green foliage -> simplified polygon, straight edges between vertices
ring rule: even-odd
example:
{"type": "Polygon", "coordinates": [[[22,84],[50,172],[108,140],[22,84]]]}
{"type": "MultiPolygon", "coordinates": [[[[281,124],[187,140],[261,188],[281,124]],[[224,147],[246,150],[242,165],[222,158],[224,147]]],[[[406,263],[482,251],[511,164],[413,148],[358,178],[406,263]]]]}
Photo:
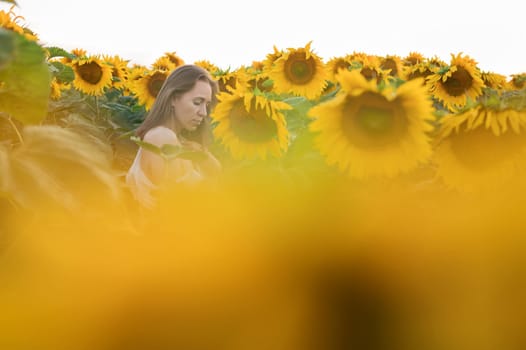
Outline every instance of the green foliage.
{"type": "Polygon", "coordinates": [[[59,82],[64,83],[71,83],[75,78],[75,74],[73,70],[70,66],[63,64],[64,63],[53,61],[55,62],[49,62],[49,67],[50,71],[52,74],[59,82]]]}
{"type": "Polygon", "coordinates": [[[46,49],[48,52],[48,58],[61,57],[65,57],[71,59],[77,58],[76,57],[76,56],[63,49],[59,47],[46,47],[46,49]]]}
{"type": "Polygon", "coordinates": [[[47,113],[51,76],[46,62],[44,49],[35,42],[29,40],[17,33],[0,28],[0,43],[5,44],[0,46],[0,112],[4,112],[25,124],[33,124],[38,123],[44,119],[47,113]]]}
{"type": "Polygon", "coordinates": [[[310,122],[310,118],[307,117],[308,110],[312,107],[314,103],[304,97],[300,96],[295,96],[291,97],[288,97],[282,100],[294,108],[282,111],[285,117],[287,122],[287,128],[290,134],[291,140],[294,140],[296,136],[304,132],[310,122]]]}
{"type": "Polygon", "coordinates": [[[9,31],[0,28],[0,71],[11,61],[14,55],[15,48],[15,44],[14,35],[11,35],[9,31]]]}
{"type": "Polygon", "coordinates": [[[179,146],[168,144],[163,145],[160,147],[142,140],[136,136],[132,136],[131,140],[144,149],[151,152],[157,154],[163,158],[167,160],[178,158],[197,161],[204,160],[207,156],[203,153],[205,152],[193,150],[183,146],[179,146]]]}

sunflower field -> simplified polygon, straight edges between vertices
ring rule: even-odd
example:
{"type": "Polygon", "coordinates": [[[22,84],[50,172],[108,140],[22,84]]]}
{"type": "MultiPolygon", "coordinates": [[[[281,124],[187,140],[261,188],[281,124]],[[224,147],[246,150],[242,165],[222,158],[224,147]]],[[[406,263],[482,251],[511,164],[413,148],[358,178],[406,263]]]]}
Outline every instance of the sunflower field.
{"type": "Polygon", "coordinates": [[[520,349],[526,346],[522,326],[526,320],[526,214],[526,71],[506,76],[479,68],[475,57],[453,52],[448,62],[413,51],[404,57],[352,51],[342,57],[320,58],[309,41],[304,47],[271,49],[265,57],[237,68],[218,67],[211,61],[185,62],[182,55],[170,50],[149,65],[130,64],[130,58],[43,46],[14,6],[0,15],[0,349],[112,349],[460,349],[520,349]],[[169,73],[187,62],[204,67],[219,83],[218,103],[211,114],[213,138],[211,150],[223,164],[222,176],[202,186],[171,189],[160,195],[162,206],[151,212],[137,206],[123,180],[141,143],[134,137],[169,73]]]}

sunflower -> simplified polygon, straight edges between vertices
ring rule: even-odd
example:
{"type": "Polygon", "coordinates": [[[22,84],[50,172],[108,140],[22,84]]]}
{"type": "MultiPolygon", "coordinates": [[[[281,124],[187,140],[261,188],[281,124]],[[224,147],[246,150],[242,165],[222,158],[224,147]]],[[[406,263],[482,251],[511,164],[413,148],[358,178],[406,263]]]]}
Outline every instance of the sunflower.
{"type": "Polygon", "coordinates": [[[252,62],[250,67],[254,70],[259,72],[263,71],[264,67],[264,62],[262,61],[257,60],[252,62]]]}
{"type": "Polygon", "coordinates": [[[402,61],[404,66],[413,66],[425,61],[425,56],[418,52],[411,52],[405,57],[404,57],[402,61]]]}
{"type": "Polygon", "coordinates": [[[266,74],[262,70],[255,68],[253,65],[248,67],[240,67],[237,71],[238,84],[240,84],[252,91],[255,89],[259,90],[261,92],[271,92],[273,84],[266,74]]]}
{"type": "Polygon", "coordinates": [[[272,53],[268,53],[263,61],[263,64],[264,70],[269,71],[272,69],[277,59],[279,59],[284,53],[283,51],[278,49],[276,46],[273,46],[273,51],[272,53]]]}
{"type": "Polygon", "coordinates": [[[352,65],[352,62],[349,56],[337,56],[339,57],[334,57],[328,60],[326,64],[326,68],[328,73],[328,79],[333,82],[336,80],[336,76],[339,72],[341,70],[349,70],[352,65]]]}
{"type": "Polygon", "coordinates": [[[149,70],[146,66],[138,64],[133,64],[131,68],[129,68],[128,73],[128,77],[122,91],[123,95],[127,96],[131,95],[135,95],[135,86],[138,80],[147,74],[149,70]]]}
{"type": "Polygon", "coordinates": [[[75,48],[71,50],[72,51],[70,52],[78,58],[83,58],[87,57],[87,51],[85,49],[79,48],[75,48]]]}
{"type": "Polygon", "coordinates": [[[164,57],[168,58],[175,66],[176,68],[185,64],[185,62],[180,56],[175,53],[177,52],[166,52],[164,55],[164,57]]]}
{"type": "Polygon", "coordinates": [[[137,97],[139,104],[144,105],[146,110],[150,110],[164,82],[170,73],[166,71],[156,70],[152,70],[147,72],[146,72],[132,84],[130,86],[131,89],[137,97]]]}
{"type": "MultiPolygon", "coordinates": [[[[424,61],[417,63],[413,65],[404,66],[404,75],[406,80],[412,80],[418,78],[425,78],[433,74],[433,72],[428,62],[424,61]]],[[[424,79],[423,83],[424,85],[426,81],[424,79]]]]}
{"type": "Polygon", "coordinates": [[[415,59],[413,63],[404,65],[403,71],[404,71],[405,80],[412,80],[418,78],[423,78],[423,85],[427,84],[425,79],[429,76],[432,75],[437,68],[435,64],[433,64],[430,60],[426,59],[418,60],[415,59]]]}
{"type": "Polygon", "coordinates": [[[434,69],[440,69],[447,66],[447,63],[435,55],[427,60],[430,67],[434,69]]]}
{"type": "Polygon", "coordinates": [[[236,71],[224,70],[219,69],[213,73],[213,77],[217,80],[220,92],[229,92],[235,89],[238,85],[242,77],[238,76],[237,69],[236,71]]]}
{"type": "Polygon", "coordinates": [[[436,70],[435,73],[427,77],[427,81],[429,85],[431,94],[449,110],[460,109],[466,105],[468,98],[475,100],[482,94],[482,89],[484,86],[480,71],[477,67],[476,61],[467,56],[462,57],[462,52],[456,56],[452,54],[450,65],[436,70]]]}
{"type": "Polygon", "coordinates": [[[526,131],[526,111],[509,108],[500,109],[479,104],[459,114],[451,114],[441,118],[436,148],[434,154],[434,161],[437,165],[437,174],[448,187],[464,192],[473,192],[500,189],[504,185],[515,185],[520,177],[518,175],[526,156],[526,139],[523,135],[526,131]]]}
{"type": "Polygon", "coordinates": [[[117,89],[121,89],[125,87],[127,83],[129,77],[129,73],[128,62],[117,55],[113,56],[105,56],[105,61],[109,63],[112,67],[112,86],[117,89]]]}
{"type": "MultiPolygon", "coordinates": [[[[84,49],[78,48],[72,49],[70,53],[76,57],[74,58],[81,59],[86,59],[87,57],[87,51],[84,49]]],[[[59,61],[65,64],[71,64],[72,60],[72,58],[68,56],[63,56],[59,61]]]]}
{"type": "Polygon", "coordinates": [[[256,95],[243,88],[239,88],[229,93],[219,93],[218,98],[219,102],[211,116],[217,124],[214,130],[214,136],[218,138],[234,157],[238,159],[245,158],[257,158],[266,159],[268,153],[279,158],[288,148],[289,135],[285,118],[281,111],[291,109],[289,105],[281,101],[270,100],[262,95],[256,95]]]}
{"type": "Polygon", "coordinates": [[[273,66],[268,72],[269,78],[274,82],[274,89],[276,93],[292,94],[298,96],[303,96],[309,99],[315,99],[321,96],[327,84],[328,76],[321,58],[312,52],[310,47],[311,41],[303,48],[295,49],[289,48],[282,56],[275,60],[273,66]]]}
{"type": "Polygon", "coordinates": [[[69,90],[71,86],[70,85],[69,83],[65,83],[58,81],[55,76],[51,81],[50,98],[54,100],[58,100],[62,95],[62,91],[69,90]]]}
{"type": "Polygon", "coordinates": [[[380,68],[383,70],[388,72],[387,74],[392,77],[398,77],[402,79],[406,78],[404,74],[403,63],[403,59],[396,55],[388,55],[380,58],[380,68]]]}
{"type": "Polygon", "coordinates": [[[27,28],[22,24],[18,24],[17,21],[22,20],[24,22],[25,18],[21,16],[17,16],[14,11],[15,5],[12,5],[9,10],[9,12],[6,12],[0,9],[0,28],[4,28],[15,32],[22,35],[27,39],[31,41],[38,41],[37,35],[27,28]]]}
{"type": "Polygon", "coordinates": [[[374,57],[374,56],[371,55],[364,52],[360,52],[354,51],[352,54],[348,55],[348,58],[351,62],[360,64],[361,65],[362,65],[368,60],[374,57]]]}
{"type": "Polygon", "coordinates": [[[342,172],[346,172],[349,176],[363,179],[373,177],[392,177],[400,173],[410,171],[429,159],[431,152],[430,138],[426,133],[434,128],[428,123],[434,119],[432,105],[425,88],[419,79],[404,83],[395,90],[390,85],[381,90],[374,80],[369,81],[357,70],[340,72],[337,79],[342,88],[333,99],[316,105],[309,110],[308,115],[314,119],[310,125],[310,130],[316,133],[315,146],[325,157],[329,165],[337,165],[342,172]]]}
{"type": "Polygon", "coordinates": [[[358,69],[363,77],[367,80],[376,82],[378,84],[382,83],[387,83],[390,79],[389,70],[386,70],[381,67],[381,60],[379,56],[369,55],[369,56],[361,58],[361,61],[353,61],[359,63],[358,68],[354,68],[355,66],[351,69],[358,69]]]}
{"type": "Polygon", "coordinates": [[[214,74],[215,72],[219,70],[219,68],[214,64],[207,60],[197,60],[199,61],[195,61],[194,64],[203,68],[209,72],[210,74],[214,74]]]}
{"type": "Polygon", "coordinates": [[[483,81],[485,86],[489,88],[499,90],[506,89],[508,85],[506,76],[492,72],[481,72],[481,78],[483,81]]]}
{"type": "Polygon", "coordinates": [[[111,86],[112,82],[112,67],[97,56],[92,56],[87,58],[80,58],[72,60],[71,65],[75,73],[75,79],[73,80],[73,84],[76,89],[88,95],[99,96],[104,93],[104,89],[111,86]]]}
{"type": "Polygon", "coordinates": [[[510,80],[508,84],[510,89],[515,90],[520,90],[525,88],[526,86],[526,73],[522,73],[518,74],[512,74],[510,80]]]}
{"type": "Polygon", "coordinates": [[[162,56],[158,58],[157,58],[151,66],[153,71],[154,70],[158,70],[171,72],[172,71],[176,68],[176,66],[168,57],[162,56]]]}

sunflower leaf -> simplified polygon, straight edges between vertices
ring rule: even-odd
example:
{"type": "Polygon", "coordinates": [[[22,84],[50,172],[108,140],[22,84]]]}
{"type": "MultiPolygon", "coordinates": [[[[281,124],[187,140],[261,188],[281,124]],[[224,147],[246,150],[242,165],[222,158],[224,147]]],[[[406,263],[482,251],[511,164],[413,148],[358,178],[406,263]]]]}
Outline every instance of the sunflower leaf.
{"type": "Polygon", "coordinates": [[[159,155],[163,154],[162,153],[161,148],[153,144],[143,141],[138,137],[136,136],[132,136],[130,139],[138,145],[144,149],[145,149],[159,155]]]}
{"type": "Polygon", "coordinates": [[[130,139],[144,149],[145,149],[159,155],[164,159],[169,160],[177,158],[189,160],[198,161],[204,160],[207,156],[205,152],[201,151],[197,151],[193,149],[188,148],[170,144],[165,144],[160,147],[150,143],[143,141],[137,136],[132,136],[130,139]]]}
{"type": "Polygon", "coordinates": [[[12,60],[14,55],[15,47],[14,36],[9,34],[6,30],[1,30],[0,33],[0,70],[12,60]]]}
{"type": "Polygon", "coordinates": [[[170,159],[179,158],[189,160],[198,161],[202,160],[206,158],[206,153],[202,151],[199,151],[185,147],[169,144],[165,144],[160,148],[161,152],[161,156],[165,159],[170,160],[170,159]]]}
{"type": "Polygon", "coordinates": [[[64,64],[60,62],[49,62],[50,67],[53,75],[57,80],[63,83],[69,83],[73,81],[75,77],[74,71],[71,67],[64,64]]]}
{"type": "Polygon", "coordinates": [[[48,52],[49,58],[60,57],[65,57],[71,59],[77,58],[76,57],[76,56],[63,49],[59,47],[53,47],[46,47],[45,48],[48,52]]]}
{"type": "Polygon", "coordinates": [[[0,28],[0,42],[4,42],[8,44],[7,50],[2,49],[0,52],[0,60],[2,61],[0,67],[0,80],[2,87],[0,91],[0,100],[1,112],[5,112],[24,124],[34,124],[38,123],[46,117],[50,92],[50,86],[51,74],[45,59],[45,53],[43,48],[35,42],[26,39],[23,35],[0,28]]]}
{"type": "Polygon", "coordinates": [[[437,73],[440,75],[444,75],[445,74],[449,71],[451,67],[449,66],[444,66],[440,68],[437,73]]]}
{"type": "Polygon", "coordinates": [[[273,85],[274,84],[273,80],[269,79],[265,79],[261,84],[262,87],[265,88],[271,88],[273,85]]]}

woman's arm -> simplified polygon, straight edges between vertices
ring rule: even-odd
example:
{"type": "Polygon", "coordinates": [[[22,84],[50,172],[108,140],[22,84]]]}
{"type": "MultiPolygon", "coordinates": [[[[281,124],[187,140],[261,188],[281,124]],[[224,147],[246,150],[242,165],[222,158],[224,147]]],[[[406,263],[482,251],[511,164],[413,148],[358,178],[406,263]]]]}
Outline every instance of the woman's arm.
{"type": "Polygon", "coordinates": [[[198,152],[202,152],[204,157],[194,161],[199,168],[199,169],[205,176],[209,177],[213,177],[217,175],[221,172],[222,168],[221,164],[217,158],[207,149],[197,142],[185,140],[181,140],[183,146],[191,150],[198,152]]]}
{"type": "Polygon", "coordinates": [[[206,176],[218,176],[222,169],[222,166],[218,159],[208,150],[204,148],[204,152],[206,156],[206,158],[199,162],[199,165],[201,169],[206,176]]]}
{"type": "MultiPolygon", "coordinates": [[[[144,149],[141,156],[141,168],[152,182],[157,185],[161,183],[164,177],[166,168],[165,160],[160,155],[145,149],[144,149]]],[[[143,141],[154,145],[158,147],[168,144],[179,146],[181,145],[175,133],[171,130],[165,127],[157,127],[148,131],[144,136],[143,141]]]]}

